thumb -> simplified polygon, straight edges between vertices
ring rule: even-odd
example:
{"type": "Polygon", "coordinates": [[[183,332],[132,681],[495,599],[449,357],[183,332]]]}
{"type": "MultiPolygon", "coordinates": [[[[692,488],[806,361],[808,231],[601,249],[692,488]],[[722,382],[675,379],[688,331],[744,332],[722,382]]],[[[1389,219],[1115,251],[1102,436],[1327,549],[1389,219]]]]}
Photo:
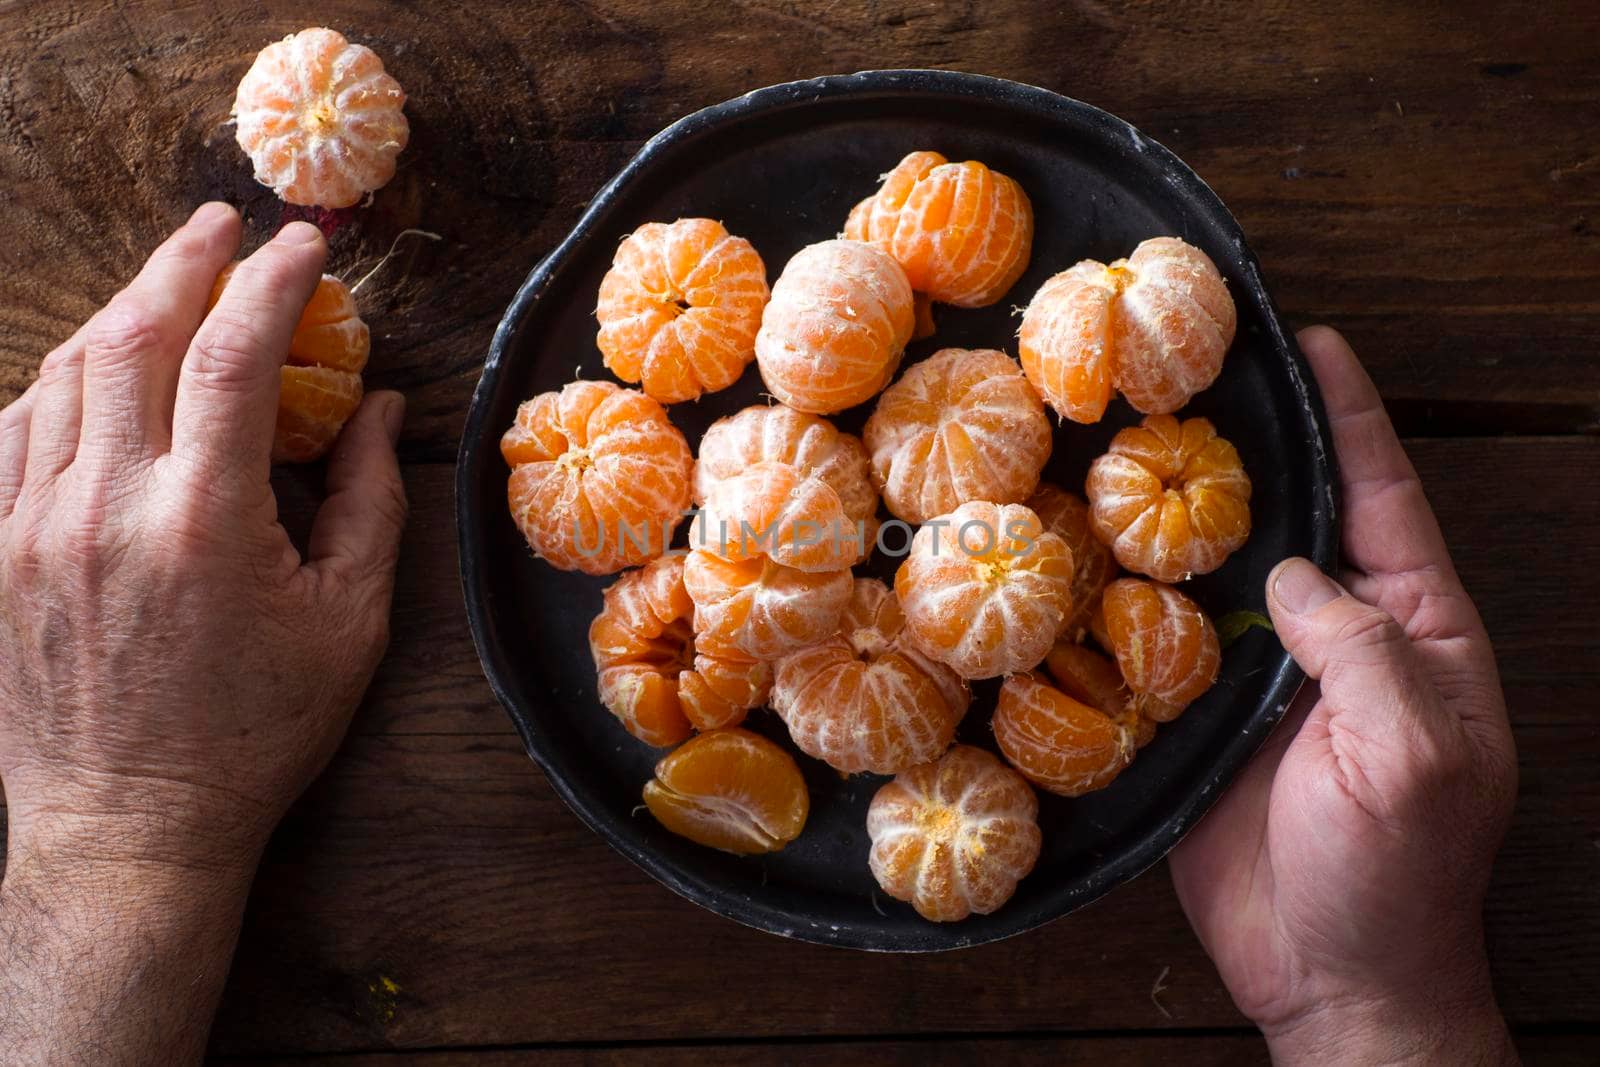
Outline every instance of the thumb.
{"type": "Polygon", "coordinates": [[[347,581],[382,595],[385,612],[392,587],[394,570],[407,511],[407,500],[394,448],[404,418],[405,400],[398,392],[384,391],[367,395],[342,432],[331,455],[327,472],[327,495],[314,521],[308,548],[308,564],[318,570],[337,573],[347,581]]]}
{"type": "Polygon", "coordinates": [[[1276,566],[1267,581],[1267,605],[1282,645],[1309,676],[1321,682],[1322,699],[1338,713],[1373,728],[1390,728],[1409,736],[1419,729],[1444,725],[1449,719],[1421,659],[1402,627],[1387,611],[1361,601],[1306,559],[1292,557],[1276,566]]]}

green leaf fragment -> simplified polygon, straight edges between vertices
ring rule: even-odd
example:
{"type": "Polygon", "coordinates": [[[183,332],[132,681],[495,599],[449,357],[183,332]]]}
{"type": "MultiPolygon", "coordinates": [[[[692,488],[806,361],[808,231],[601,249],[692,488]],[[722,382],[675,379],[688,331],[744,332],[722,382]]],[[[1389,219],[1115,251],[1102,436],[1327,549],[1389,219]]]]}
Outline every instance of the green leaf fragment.
{"type": "Polygon", "coordinates": [[[1221,648],[1226,649],[1252,628],[1260,628],[1273,633],[1274,628],[1269,618],[1258,612],[1249,610],[1239,610],[1223,615],[1215,621],[1221,648]]]}

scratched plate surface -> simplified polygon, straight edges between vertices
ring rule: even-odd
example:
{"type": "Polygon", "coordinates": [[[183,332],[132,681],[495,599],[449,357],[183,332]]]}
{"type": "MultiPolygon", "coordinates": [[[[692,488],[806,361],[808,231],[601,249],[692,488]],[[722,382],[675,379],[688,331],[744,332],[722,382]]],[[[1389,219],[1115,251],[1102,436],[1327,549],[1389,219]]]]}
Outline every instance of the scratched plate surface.
{"type": "MultiPolygon", "coordinates": [[[[879,951],[926,951],[964,946],[1016,934],[1070,912],[1157,862],[1208,807],[1280,718],[1302,677],[1270,633],[1252,629],[1226,650],[1219,684],[1155,739],[1108,789],[1074,801],[1041,794],[1044,853],[1013,899],[994,915],[934,925],[878,891],[867,867],[866,808],[882,777],[844,777],[802,756],[812,802],[810,821],[800,839],[771,857],[738,858],[701,848],[667,833],[639,808],[640,790],[661,753],[633,740],[598,703],[586,632],[608,580],[559,572],[532,558],[505,509],[506,470],[496,446],[519,401],[582,376],[606,377],[595,343],[594,297],[619,240],[644,221],[710,215],[755,243],[773,279],[799,247],[837,235],[848,211],[906,151],[931,147],[954,159],[978,158],[1021,182],[1034,204],[1037,231],[1029,268],[1007,298],[989,309],[936,308],[937,335],[908,349],[907,365],[944,346],[1015,348],[1016,311],[1047,277],[1086,257],[1111,261],[1152,235],[1176,234],[1204,249],[1220,267],[1239,306],[1239,330],[1218,382],[1182,412],[1209,417],[1238,447],[1254,484],[1252,539],[1223,567],[1184,586],[1213,616],[1262,606],[1263,579],[1276,561],[1296,553],[1330,566],[1336,553],[1333,478],[1320,398],[1233,219],[1201,180],[1165,149],[1105,112],[1030,86],[949,72],[889,70],[773,86],[688,116],[654,138],[596,198],[571,234],[529,275],[498,330],[470,411],[458,465],[457,501],[463,585],[479,654],[490,681],[552,785],[595,831],[673,890],[730,918],[790,937],[879,951]]],[[[1088,464],[1136,414],[1118,399],[1101,425],[1061,424],[1045,478],[1080,491],[1088,464]]],[[[762,399],[754,364],[732,389],[669,410],[692,445],[712,421],[762,399]]],[[[993,749],[989,724],[998,682],[979,682],[958,739],[993,749]]],[[[789,746],[781,721],[762,709],[746,725],[789,746]]],[[[838,416],[839,426],[858,433],[871,404],[838,416]]],[[[857,570],[890,579],[894,562],[879,555],[857,570]]]]}

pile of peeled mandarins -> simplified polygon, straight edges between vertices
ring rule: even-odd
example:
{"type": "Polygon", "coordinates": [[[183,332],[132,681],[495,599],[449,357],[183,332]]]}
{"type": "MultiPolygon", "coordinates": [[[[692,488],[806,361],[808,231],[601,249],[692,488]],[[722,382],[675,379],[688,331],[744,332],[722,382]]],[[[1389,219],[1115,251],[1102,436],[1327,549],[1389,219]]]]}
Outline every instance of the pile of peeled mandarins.
{"type": "Polygon", "coordinates": [[[1018,362],[1001,350],[944,348],[895,376],[908,340],[933,334],[932,303],[970,308],[995,304],[1029,264],[1034,219],[1023,188],[982,163],[912,152],[848,216],[842,238],[810,245],[791,258],[770,290],[757,249],[709,218],[646,224],[622,241],[598,294],[599,347],[611,372],[640,389],[582,379],[524,402],[504,440],[511,514],[537,556],[562,569],[618,576],[589,632],[601,703],[641,742],[670,750],[643,791],[648,810],[671,832],[737,854],[778,851],[804,831],[810,797],[793,755],[740,725],[752,708],[771,707],[798,749],[843,773],[892,774],[867,811],[871,870],[884,890],[935,922],[997,910],[1036,863],[1041,843],[1035,787],[1069,798],[1106,787],[1155,735],[1215,682],[1221,655],[1214,624],[1174,583],[1218,568],[1249,536],[1251,486],[1233,446],[1205,420],[1172,414],[1216,379],[1235,332],[1235,308],[1217,268],[1201,251],[1171,236],[1147,240],[1111,265],[1085,259],[1046,281],[1023,313],[1018,362]],[[1116,391],[1144,416],[1092,464],[1083,497],[1040,480],[1055,439],[1047,409],[1082,424],[1099,421],[1116,391]],[[714,422],[694,450],[663,407],[731,386],[753,359],[773,400],[714,422]],[[1003,677],[992,729],[1001,757],[953,741],[971,700],[971,680],[1003,677]],[[906,534],[893,587],[851,571],[887,542],[879,503],[906,534]],[[839,430],[826,416],[874,402],[861,438],[839,430]],[[672,549],[681,520],[692,513],[686,549],[672,549]]]}

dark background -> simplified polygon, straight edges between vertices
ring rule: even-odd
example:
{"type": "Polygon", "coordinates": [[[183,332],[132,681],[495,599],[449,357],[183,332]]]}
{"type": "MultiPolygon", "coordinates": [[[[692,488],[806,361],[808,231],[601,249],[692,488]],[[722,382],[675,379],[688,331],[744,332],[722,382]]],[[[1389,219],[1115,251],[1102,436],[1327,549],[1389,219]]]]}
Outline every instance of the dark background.
{"type": "MultiPolygon", "coordinates": [[[[1232,1063],[1266,1056],[1195,941],[1159,868],[1074,916],[1012,942],[936,957],[870,956],[784,942],[703,913],[648,880],[570,816],[533,766],[481,677],[461,608],[451,508],[455,439],[492,330],[516,285],[644,138],[683,113],[774,81],[875,67],[945,66],[1030,81],[1107,108],[1175,150],[1215,188],[1243,225],[1277,301],[1297,326],[1325,320],[1347,332],[1383,391],[1495,640],[1521,757],[1522,794],[1487,907],[1489,943],[1501,1001],[1531,1061],[1591,1063],[1600,1037],[1600,795],[1595,622],[1600,588],[1600,104],[1600,8],[1590,3],[1442,4],[993,3],[873,2],[664,4],[634,0],[453,5],[205,3],[0,3],[0,403],[19,394],[46,353],[126,281],[160,238],[202,200],[221,196],[247,209],[253,245],[288,216],[254,180],[225,123],[235,84],[260,46],[308,24],[328,24],[375,48],[408,91],[413,135],[396,179],[355,219],[334,219],[332,271],[357,278],[411,225],[446,238],[408,244],[360,294],[375,339],[369,386],[404,389],[412,406],[402,450],[414,513],[402,557],[391,651],[339,757],[275,837],[258,882],[212,1046],[222,1056],[379,1062],[521,1062],[535,1050],[602,1062],[647,1048],[660,1059],[907,1060],[1000,1056],[1055,1062],[1232,1063]]],[[[300,474],[284,489],[292,512],[306,510],[315,479],[300,474]]]]}

